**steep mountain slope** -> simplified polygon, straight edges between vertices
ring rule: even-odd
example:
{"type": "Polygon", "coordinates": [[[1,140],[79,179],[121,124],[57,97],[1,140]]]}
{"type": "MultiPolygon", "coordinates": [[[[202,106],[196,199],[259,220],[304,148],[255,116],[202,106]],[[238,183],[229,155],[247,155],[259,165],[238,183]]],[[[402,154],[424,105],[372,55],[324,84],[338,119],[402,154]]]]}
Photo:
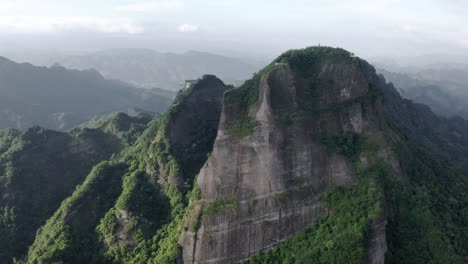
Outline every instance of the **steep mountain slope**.
{"type": "Polygon", "coordinates": [[[131,133],[133,137],[140,135],[151,118],[145,115],[130,117],[125,114],[120,113],[111,115],[92,128],[85,127],[73,130],[68,133],[53,131],[38,127],[22,130],[10,129],[0,130],[0,232],[2,239],[0,243],[0,257],[3,263],[9,263],[13,257],[21,257],[27,250],[27,246],[31,244],[37,229],[48,219],[59,206],[62,201],[72,193],[76,185],[82,182],[92,167],[101,160],[109,159],[113,154],[117,154],[123,149],[134,142],[134,138],[128,138],[126,134],[131,133]]]}
{"type": "MultiPolygon", "coordinates": [[[[214,149],[210,159],[198,176],[198,184],[202,194],[201,209],[196,208],[194,213],[202,215],[202,226],[191,235],[189,231],[183,239],[184,263],[222,263],[246,259],[262,251],[267,250],[309,225],[326,216],[334,209],[319,200],[320,195],[338,186],[348,186],[363,181],[364,176],[355,171],[352,160],[347,160],[345,154],[351,159],[356,155],[353,144],[358,144],[359,138],[365,136],[376,137],[383,117],[381,100],[377,88],[383,81],[372,73],[371,68],[366,62],[353,57],[347,51],[336,49],[315,48],[309,50],[285,53],[252,80],[239,89],[231,90],[225,95],[223,113],[214,149]],[[341,140],[351,143],[351,148],[344,153],[334,153],[324,142],[343,148],[341,140]]],[[[368,221],[357,222],[355,228],[364,229],[373,218],[379,215],[379,192],[368,188],[370,202],[358,212],[368,221]]],[[[348,261],[364,259],[366,244],[363,235],[346,228],[342,231],[343,239],[355,239],[356,253],[348,261]]],[[[375,150],[382,156],[386,155],[385,148],[375,150]]],[[[366,155],[368,168],[373,163],[371,157],[366,155]]],[[[347,243],[336,238],[338,244],[347,243]]],[[[392,161],[389,155],[388,162],[392,161]]]]}
{"type": "Polygon", "coordinates": [[[34,243],[29,250],[27,263],[48,263],[60,261],[67,263],[175,263],[178,251],[177,240],[182,230],[183,220],[194,177],[206,160],[211,150],[217,130],[221,108],[221,98],[227,87],[214,76],[206,75],[190,88],[180,91],[174,103],[164,115],[153,120],[149,127],[131,148],[126,150],[122,158],[101,163],[95,167],[84,183],[66,200],[54,215],[38,232],[34,243]]]}
{"type": "Polygon", "coordinates": [[[399,159],[402,168],[408,180],[404,185],[389,178],[384,179],[383,186],[387,194],[386,199],[392,213],[387,230],[389,236],[388,243],[390,249],[385,262],[392,263],[466,263],[468,259],[468,212],[466,206],[468,199],[465,191],[468,186],[468,171],[467,162],[468,144],[464,135],[467,130],[466,121],[460,118],[447,119],[438,117],[426,106],[413,103],[406,99],[401,98],[394,87],[390,86],[384,90],[386,120],[393,133],[392,146],[399,159]]]}
{"type": "Polygon", "coordinates": [[[56,62],[68,68],[84,70],[92,68],[98,70],[101,74],[107,78],[121,80],[139,86],[147,88],[161,88],[176,91],[180,89],[186,80],[196,79],[204,74],[215,74],[227,83],[238,84],[251,77],[252,73],[258,70],[256,66],[237,59],[203,52],[191,51],[179,54],[175,53],[163,53],[148,49],[111,49],[78,56],[58,56],[54,58],[50,58],[46,61],[36,60],[34,58],[17,56],[22,61],[28,61],[42,65],[51,65],[56,62]]]}
{"type": "Polygon", "coordinates": [[[428,106],[436,113],[443,116],[450,117],[458,115],[466,119],[468,116],[468,108],[465,103],[468,99],[468,91],[465,84],[461,84],[456,82],[452,82],[445,80],[436,81],[428,78],[424,79],[419,79],[413,76],[406,74],[396,73],[381,69],[377,70],[385,76],[386,80],[393,83],[398,90],[404,97],[412,100],[418,103],[424,104],[428,106]]]}
{"type": "Polygon", "coordinates": [[[23,263],[218,263],[349,263],[465,263],[468,259],[467,183],[465,163],[468,145],[463,134],[466,125],[460,120],[437,117],[426,107],[401,98],[395,88],[378,75],[373,67],[345,50],[325,47],[312,47],[286,52],[239,88],[224,91],[228,88],[214,76],[205,76],[192,87],[181,91],[170,109],[163,115],[153,120],[140,138],[120,156],[97,165],[85,180],[38,232],[23,263]]]}
{"type": "Polygon", "coordinates": [[[463,190],[468,186],[466,177],[458,173],[443,157],[451,152],[446,147],[453,142],[448,133],[437,135],[437,131],[447,131],[444,119],[439,119],[426,108],[401,99],[395,89],[378,76],[370,65],[343,50],[323,47],[315,47],[307,49],[287,52],[242,87],[228,92],[225,96],[219,130],[211,157],[197,177],[202,199],[193,202],[192,212],[187,219],[186,228],[181,237],[183,263],[216,263],[237,262],[251,258],[250,263],[462,263],[466,260],[467,228],[465,204],[468,200],[463,190]],[[431,146],[445,147],[442,152],[431,146]]]}
{"type": "Polygon", "coordinates": [[[163,112],[169,105],[172,99],[167,93],[156,90],[148,90],[136,89],[121,82],[106,80],[98,73],[92,70],[84,71],[68,70],[62,67],[56,66],[50,68],[38,67],[28,64],[18,64],[0,57],[0,128],[23,128],[38,125],[53,129],[65,130],[79,125],[93,118],[97,118],[114,111],[134,111],[131,109],[141,109],[153,113],[163,112]]]}
{"type": "MultiPolygon", "coordinates": [[[[378,161],[365,175],[375,177],[370,189],[362,181],[355,187],[334,190],[322,196],[321,200],[331,208],[332,214],[320,220],[279,245],[270,252],[260,254],[251,259],[248,263],[363,263],[454,263],[463,263],[467,262],[468,228],[466,205],[468,199],[464,190],[468,187],[467,170],[460,163],[466,163],[466,152],[468,148],[462,132],[467,130],[463,119],[447,119],[438,117],[426,106],[414,103],[406,99],[402,99],[394,87],[381,82],[377,87],[381,90],[383,98],[384,120],[380,135],[385,139],[387,154],[391,153],[398,158],[392,162],[378,161]],[[365,213],[370,201],[365,195],[375,187],[381,190],[384,214],[367,223],[368,227],[360,230],[357,224],[369,217],[365,213]],[[360,248],[349,241],[360,241],[349,237],[350,233],[362,237],[365,242],[360,248]],[[364,259],[356,258],[362,250],[367,251],[364,259]],[[395,171],[396,163],[401,168],[395,171]],[[352,228],[349,234],[346,228],[352,228]],[[381,239],[382,235],[386,236],[385,240],[381,239]]],[[[361,161],[367,161],[366,154],[382,144],[374,141],[368,136],[364,140],[364,145],[354,144],[361,161]]],[[[341,140],[338,144],[330,144],[336,151],[343,152],[352,141],[341,140]]],[[[324,143],[330,146],[327,139],[324,143]]]]}
{"type": "Polygon", "coordinates": [[[386,101],[386,109],[390,113],[386,116],[399,131],[402,134],[411,141],[419,145],[428,152],[436,154],[444,160],[450,160],[453,168],[464,173],[468,171],[466,166],[468,151],[468,136],[465,131],[468,131],[468,123],[465,119],[458,117],[445,118],[437,115],[426,105],[415,103],[408,99],[403,98],[398,94],[397,89],[393,88],[384,89],[386,101]]]}

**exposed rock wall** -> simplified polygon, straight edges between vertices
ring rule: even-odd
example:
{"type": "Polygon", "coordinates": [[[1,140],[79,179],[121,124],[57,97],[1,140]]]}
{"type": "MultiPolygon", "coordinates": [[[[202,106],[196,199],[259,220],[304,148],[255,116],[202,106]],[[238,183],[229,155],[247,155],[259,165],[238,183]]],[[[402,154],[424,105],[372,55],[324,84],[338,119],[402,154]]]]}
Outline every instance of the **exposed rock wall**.
{"type": "Polygon", "coordinates": [[[371,221],[369,242],[367,251],[367,262],[365,263],[372,264],[385,264],[385,255],[388,249],[387,245],[386,236],[387,214],[385,206],[383,200],[382,203],[381,213],[371,221]]]}
{"type": "MultiPolygon", "coordinates": [[[[325,146],[320,143],[320,137],[324,135],[332,135],[348,131],[365,134],[370,132],[370,122],[377,120],[381,110],[374,101],[359,100],[367,96],[374,77],[363,72],[361,63],[349,64],[323,64],[316,76],[306,77],[293,71],[287,64],[278,63],[259,81],[258,98],[257,102],[250,110],[249,115],[257,124],[252,134],[242,137],[236,134],[233,128],[241,117],[239,107],[230,100],[236,90],[229,91],[225,94],[222,114],[217,136],[211,157],[198,175],[198,185],[202,194],[202,203],[206,208],[211,203],[221,203],[225,205],[214,215],[201,215],[201,224],[197,231],[187,228],[179,240],[183,248],[183,263],[221,263],[236,262],[248,258],[261,251],[270,249],[321,217],[325,216],[330,212],[318,200],[319,195],[334,186],[353,184],[355,175],[344,157],[329,152],[325,146]],[[304,111],[304,98],[310,90],[312,85],[315,93],[314,111],[304,111]],[[286,124],[280,120],[286,115],[293,116],[286,124]]],[[[202,213],[198,204],[186,224],[188,228],[202,213]]]]}
{"type": "Polygon", "coordinates": [[[213,75],[205,75],[190,87],[185,89],[191,89],[190,95],[186,97],[181,105],[177,106],[177,110],[171,116],[166,131],[166,135],[171,142],[176,142],[179,144],[188,144],[193,141],[194,135],[198,132],[196,131],[200,126],[199,122],[214,123],[213,127],[216,131],[218,125],[221,111],[222,99],[223,93],[229,88],[219,79],[213,75]]]}
{"type": "Polygon", "coordinates": [[[186,95],[180,101],[176,101],[169,112],[167,119],[168,121],[164,136],[169,142],[173,149],[173,154],[181,165],[179,174],[170,174],[168,180],[170,184],[181,185],[187,180],[198,172],[199,167],[206,161],[206,153],[211,151],[220,119],[223,93],[229,88],[219,79],[213,75],[204,75],[201,79],[197,80],[191,87],[181,92],[186,95]],[[190,155],[190,161],[184,158],[188,152],[190,155]],[[192,167],[197,167],[197,171],[190,171],[192,167]],[[200,164],[200,166],[194,166],[191,164],[200,164]]]}

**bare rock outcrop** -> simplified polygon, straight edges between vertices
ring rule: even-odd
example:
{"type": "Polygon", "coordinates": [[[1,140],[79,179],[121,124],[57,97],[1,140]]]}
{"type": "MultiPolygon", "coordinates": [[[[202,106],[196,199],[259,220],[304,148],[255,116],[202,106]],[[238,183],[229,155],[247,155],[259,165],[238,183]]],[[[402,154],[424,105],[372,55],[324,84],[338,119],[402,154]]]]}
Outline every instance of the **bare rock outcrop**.
{"type": "Polygon", "coordinates": [[[300,73],[285,63],[275,63],[251,86],[231,90],[225,93],[219,129],[211,157],[200,172],[197,179],[202,198],[195,204],[186,224],[185,232],[180,237],[183,263],[235,263],[248,258],[262,251],[268,250],[318,219],[329,214],[329,210],[318,199],[319,195],[335,186],[353,184],[356,176],[345,158],[327,150],[320,140],[323,135],[334,135],[349,131],[361,134],[368,134],[378,126],[382,110],[381,98],[371,96],[372,84],[380,81],[375,74],[369,73],[369,65],[355,57],[348,60],[322,63],[313,74],[300,73]],[[239,104],[238,100],[246,100],[246,89],[257,89],[258,97],[244,115],[245,105],[239,104]]]}

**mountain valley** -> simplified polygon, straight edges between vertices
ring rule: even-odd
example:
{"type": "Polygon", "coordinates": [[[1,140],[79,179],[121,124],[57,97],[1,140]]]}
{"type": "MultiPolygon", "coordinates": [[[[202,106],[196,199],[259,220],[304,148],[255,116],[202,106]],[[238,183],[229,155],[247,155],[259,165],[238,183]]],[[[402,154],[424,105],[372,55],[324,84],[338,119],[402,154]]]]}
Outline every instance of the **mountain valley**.
{"type": "MultiPolygon", "coordinates": [[[[142,102],[136,99],[132,105],[161,115],[113,113],[101,119],[83,120],[74,124],[80,127],[59,132],[39,127],[0,130],[0,235],[7,238],[0,245],[0,257],[7,263],[198,263],[466,263],[468,259],[468,214],[466,189],[468,185],[468,124],[463,118],[438,116],[428,107],[403,98],[397,89],[364,60],[341,48],[315,46],[285,52],[238,87],[228,85],[215,75],[205,74],[178,93],[170,106],[171,99],[158,95],[142,102]]],[[[66,76],[76,76],[108,85],[107,81],[92,71],[71,71],[58,67],[33,69],[31,65],[19,65],[32,71],[61,72],[66,76]]],[[[118,86],[124,99],[128,97],[127,88],[118,86]]],[[[93,99],[89,104],[95,106],[107,100],[93,99]]],[[[129,106],[130,99],[119,106],[129,106]]]]}

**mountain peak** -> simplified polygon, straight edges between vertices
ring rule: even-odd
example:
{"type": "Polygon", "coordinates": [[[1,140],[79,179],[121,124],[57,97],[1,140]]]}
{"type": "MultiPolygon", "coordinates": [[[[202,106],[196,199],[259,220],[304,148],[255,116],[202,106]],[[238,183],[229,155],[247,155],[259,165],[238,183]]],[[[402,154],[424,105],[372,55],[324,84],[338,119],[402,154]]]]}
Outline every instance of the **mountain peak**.
{"type": "Polygon", "coordinates": [[[376,92],[383,83],[367,64],[344,50],[326,47],[313,47],[300,50],[290,50],[279,57],[239,88],[225,92],[220,124],[212,155],[198,175],[198,184],[202,198],[188,221],[187,226],[194,225],[193,219],[203,218],[203,223],[198,230],[185,232],[181,237],[184,259],[196,263],[211,263],[238,262],[264,250],[272,248],[279,241],[287,239],[299,229],[315,222],[318,218],[328,216],[330,212],[326,206],[317,200],[319,196],[338,186],[351,186],[359,181],[358,174],[347,160],[360,154],[353,150],[333,152],[324,142],[333,142],[338,138],[344,138],[357,145],[358,139],[379,129],[379,121],[383,120],[380,94],[376,92]]]}
{"type": "Polygon", "coordinates": [[[14,63],[14,62],[5,57],[1,56],[0,57],[0,64],[9,64],[14,63]]]}
{"type": "MultiPolygon", "coordinates": [[[[137,126],[127,125],[133,118],[123,114],[115,114],[90,126],[114,136],[136,142],[108,161],[98,164],[86,179],[37,233],[36,238],[24,262],[111,263],[379,263],[389,262],[423,263],[463,263],[466,252],[463,220],[457,217],[465,206],[466,176],[455,171],[466,165],[467,142],[463,140],[463,121],[438,118],[427,108],[402,99],[392,85],[386,83],[367,62],[342,49],[318,46],[284,53],[238,88],[231,89],[214,75],[204,75],[180,91],[169,110],[152,121],[141,135],[131,136],[136,128],[146,128],[139,118],[134,120],[137,126]],[[444,156],[460,160],[454,163],[444,162],[444,156]]],[[[84,135],[92,135],[88,127],[71,134],[81,140],[84,135]]],[[[13,133],[3,132],[4,142],[12,142],[13,133]]]]}

